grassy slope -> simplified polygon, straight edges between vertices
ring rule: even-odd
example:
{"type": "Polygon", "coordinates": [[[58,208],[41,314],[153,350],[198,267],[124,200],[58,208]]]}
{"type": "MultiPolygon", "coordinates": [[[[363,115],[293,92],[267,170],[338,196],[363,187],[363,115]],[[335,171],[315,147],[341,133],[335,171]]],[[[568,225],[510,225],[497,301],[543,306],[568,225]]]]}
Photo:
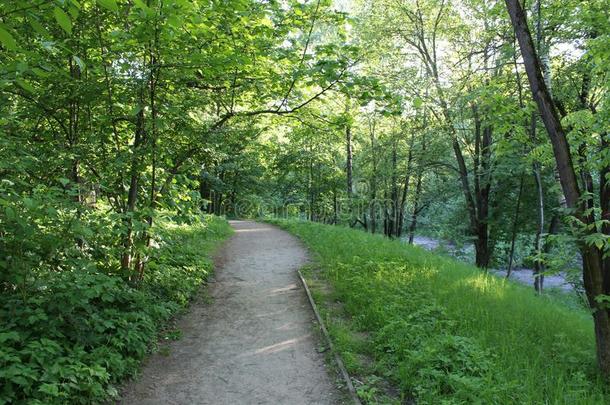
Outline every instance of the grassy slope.
{"type": "Polygon", "coordinates": [[[117,275],[108,274],[93,267],[77,271],[44,274],[28,295],[13,294],[0,297],[0,403],[57,404],[86,404],[102,402],[117,394],[117,384],[137,371],[141,360],[155,344],[160,333],[172,316],[185,307],[212,270],[210,256],[214,250],[231,232],[227,222],[217,217],[208,217],[201,223],[177,225],[168,221],[159,221],[154,229],[160,242],[149,261],[142,285],[137,289],[131,287],[117,275]]]}
{"type": "Polygon", "coordinates": [[[592,323],[586,311],[571,309],[552,299],[537,296],[529,289],[483,273],[474,267],[429,253],[419,248],[349,229],[304,222],[278,221],[279,225],[299,236],[317,256],[319,270],[308,272],[316,298],[323,310],[332,336],[350,371],[360,380],[359,393],[366,403],[398,402],[415,398],[418,403],[577,404],[609,403],[610,397],[604,397],[601,383],[595,373],[592,323]]]}

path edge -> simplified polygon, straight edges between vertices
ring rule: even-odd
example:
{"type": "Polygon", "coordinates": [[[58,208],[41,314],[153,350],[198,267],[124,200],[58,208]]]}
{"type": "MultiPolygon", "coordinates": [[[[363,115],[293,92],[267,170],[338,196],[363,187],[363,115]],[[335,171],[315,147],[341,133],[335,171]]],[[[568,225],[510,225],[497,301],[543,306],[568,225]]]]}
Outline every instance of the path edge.
{"type": "Polygon", "coordinates": [[[357,405],[362,405],[362,404],[358,397],[350,377],[339,354],[335,349],[330,337],[330,336],[318,311],[315,301],[314,301],[307,283],[300,269],[297,272],[308,298],[311,307],[315,315],[320,328],[334,357],[334,359],[339,369],[344,380],[353,403],[357,405]]]}

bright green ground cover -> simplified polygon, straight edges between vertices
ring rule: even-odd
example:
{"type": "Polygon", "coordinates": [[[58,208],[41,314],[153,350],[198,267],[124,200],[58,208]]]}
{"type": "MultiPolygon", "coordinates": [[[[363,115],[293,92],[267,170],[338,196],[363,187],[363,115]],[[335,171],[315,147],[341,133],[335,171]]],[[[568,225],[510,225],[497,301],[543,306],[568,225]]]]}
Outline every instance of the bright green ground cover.
{"type": "Polygon", "coordinates": [[[400,402],[414,399],[420,404],[606,404],[610,400],[595,372],[593,325],[587,310],[571,308],[554,298],[537,296],[530,289],[484,273],[474,267],[401,243],[347,228],[286,220],[274,222],[300,237],[314,254],[317,262],[307,273],[333,339],[349,370],[362,383],[357,383],[359,394],[368,403],[400,402]]]}
{"type": "Polygon", "coordinates": [[[115,273],[85,261],[84,269],[76,268],[53,272],[41,272],[38,278],[32,281],[28,289],[0,296],[0,403],[57,404],[98,403],[117,395],[117,384],[137,371],[141,360],[155,344],[160,332],[169,319],[188,304],[212,270],[210,255],[216,246],[232,232],[226,220],[210,216],[194,223],[180,225],[164,220],[155,227],[159,248],[154,250],[141,285],[136,289],[115,273]]]}

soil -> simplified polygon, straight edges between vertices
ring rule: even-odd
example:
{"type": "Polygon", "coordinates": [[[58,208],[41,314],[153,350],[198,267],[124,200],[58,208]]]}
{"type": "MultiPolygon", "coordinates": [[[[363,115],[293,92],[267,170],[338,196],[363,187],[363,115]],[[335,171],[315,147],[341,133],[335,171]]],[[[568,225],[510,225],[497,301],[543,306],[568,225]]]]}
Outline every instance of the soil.
{"type": "Polygon", "coordinates": [[[273,226],[247,221],[230,221],[236,232],[217,254],[215,279],[206,289],[211,301],[200,300],[177,322],[182,334],[182,339],[170,343],[147,361],[138,380],[126,387],[121,404],[212,404],[216,405],[255,404],[339,404],[342,397],[332,374],[326,367],[324,355],[318,351],[315,317],[295,271],[308,262],[307,253],[296,238],[273,226]]]}

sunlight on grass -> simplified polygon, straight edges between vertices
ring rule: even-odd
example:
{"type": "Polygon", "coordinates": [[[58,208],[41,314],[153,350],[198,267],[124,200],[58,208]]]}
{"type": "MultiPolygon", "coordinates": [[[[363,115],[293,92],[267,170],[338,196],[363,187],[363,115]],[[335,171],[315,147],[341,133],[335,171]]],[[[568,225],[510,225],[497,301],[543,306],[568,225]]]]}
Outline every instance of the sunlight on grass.
{"type": "Polygon", "coordinates": [[[325,281],[332,292],[324,293],[314,287],[314,295],[329,325],[329,330],[348,368],[367,389],[366,402],[375,403],[401,402],[413,398],[420,404],[456,403],[533,404],[604,404],[609,402],[602,382],[596,373],[592,320],[585,308],[569,307],[555,298],[536,295],[531,288],[511,283],[463,263],[435,255],[418,248],[346,228],[294,221],[274,221],[300,237],[311,250],[320,268],[318,285],[325,281]],[[394,388],[386,388],[385,392],[400,391],[386,396],[381,381],[390,383],[394,388]]]}

